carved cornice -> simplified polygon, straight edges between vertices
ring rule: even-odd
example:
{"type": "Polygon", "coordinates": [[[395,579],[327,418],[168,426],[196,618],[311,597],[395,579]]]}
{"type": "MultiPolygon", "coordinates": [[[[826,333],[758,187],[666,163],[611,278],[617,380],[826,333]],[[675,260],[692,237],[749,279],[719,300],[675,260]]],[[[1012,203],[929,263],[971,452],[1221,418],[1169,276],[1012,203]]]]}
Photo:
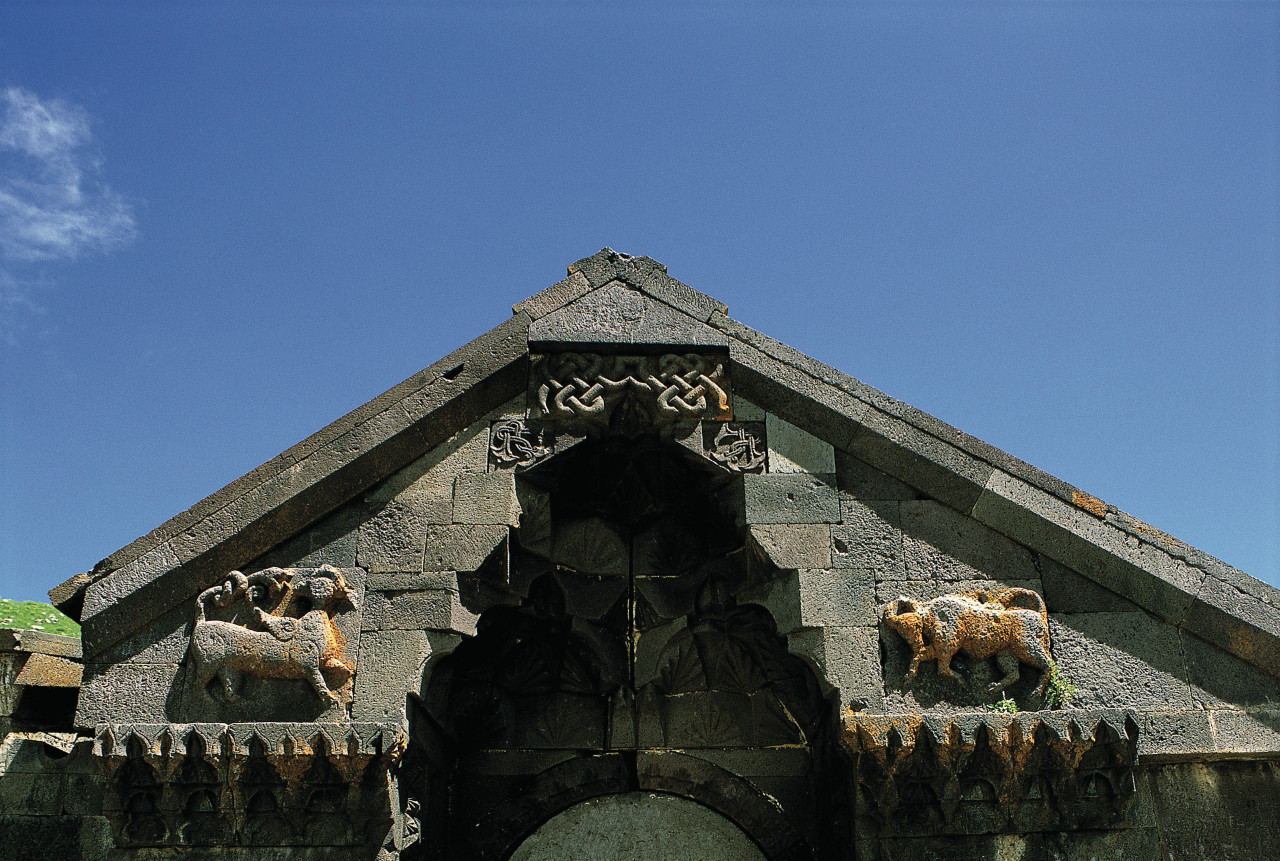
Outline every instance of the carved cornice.
{"type": "Polygon", "coordinates": [[[845,717],[841,746],[856,759],[859,814],[879,823],[883,837],[934,833],[978,834],[1120,826],[1135,789],[1134,777],[1138,732],[1137,713],[1130,710],[1069,710],[1010,714],[988,713],[941,716],[852,714],[845,717]]]}
{"type": "Polygon", "coordinates": [[[728,420],[732,417],[730,402],[731,387],[727,369],[727,357],[721,354],[605,355],[593,353],[559,353],[533,357],[532,384],[535,417],[546,420],[580,420],[607,427],[618,422],[618,406],[628,404],[626,421],[659,425],[677,421],[728,420]]]}
{"type": "Polygon", "coordinates": [[[377,844],[385,837],[390,820],[388,793],[390,773],[405,749],[406,738],[399,724],[351,723],[266,723],[232,724],[191,723],[187,724],[113,724],[97,726],[92,748],[106,787],[102,811],[112,823],[117,844],[130,847],[215,845],[268,846],[313,845],[351,846],[377,844]]]}

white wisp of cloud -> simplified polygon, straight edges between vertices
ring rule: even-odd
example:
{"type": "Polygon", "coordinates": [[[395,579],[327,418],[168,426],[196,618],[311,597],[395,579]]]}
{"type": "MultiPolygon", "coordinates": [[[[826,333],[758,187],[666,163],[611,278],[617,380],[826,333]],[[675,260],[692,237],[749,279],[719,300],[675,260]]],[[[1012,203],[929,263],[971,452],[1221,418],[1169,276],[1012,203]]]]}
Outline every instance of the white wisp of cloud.
{"type": "Polygon", "coordinates": [[[7,87],[0,95],[0,251],[7,262],[32,262],[74,258],[83,251],[102,250],[132,238],[136,232],[132,208],[106,185],[95,180],[101,162],[90,149],[91,135],[87,114],[80,108],[59,100],[43,100],[19,87],[7,87]]]}

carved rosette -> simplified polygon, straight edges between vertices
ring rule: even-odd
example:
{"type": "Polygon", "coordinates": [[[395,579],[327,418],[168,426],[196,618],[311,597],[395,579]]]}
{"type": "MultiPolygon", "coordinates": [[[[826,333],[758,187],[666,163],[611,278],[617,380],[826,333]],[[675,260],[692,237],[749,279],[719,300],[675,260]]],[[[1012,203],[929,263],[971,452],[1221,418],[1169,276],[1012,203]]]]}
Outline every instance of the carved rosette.
{"type": "Polygon", "coordinates": [[[563,353],[536,357],[532,368],[534,400],[539,418],[551,420],[580,420],[606,427],[622,422],[658,425],[679,421],[726,420],[732,418],[726,356],[691,353],[642,356],[603,355],[591,353],[563,353]]]}

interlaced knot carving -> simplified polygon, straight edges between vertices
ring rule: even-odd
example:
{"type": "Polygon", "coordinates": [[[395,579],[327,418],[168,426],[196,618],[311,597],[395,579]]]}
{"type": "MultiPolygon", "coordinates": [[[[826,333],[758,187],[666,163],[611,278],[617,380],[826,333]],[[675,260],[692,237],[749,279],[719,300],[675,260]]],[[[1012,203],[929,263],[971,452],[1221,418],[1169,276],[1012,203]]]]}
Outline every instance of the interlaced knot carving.
{"type": "Polygon", "coordinates": [[[491,430],[490,452],[498,466],[510,466],[529,467],[552,454],[552,448],[541,444],[541,434],[530,427],[524,419],[513,419],[496,423],[491,430]]]}
{"type": "Polygon", "coordinates": [[[731,415],[728,390],[729,384],[723,357],[694,354],[666,354],[659,356],[609,356],[587,353],[564,353],[541,357],[535,364],[534,375],[540,418],[565,420],[581,419],[606,425],[615,406],[628,397],[635,398],[648,408],[653,424],[706,419],[727,420],[731,415]]]}
{"type": "Polygon", "coordinates": [[[761,471],[765,465],[766,455],[762,441],[757,434],[744,427],[731,427],[727,424],[721,426],[713,442],[714,447],[710,452],[712,458],[732,469],[745,472],[761,471]]]}

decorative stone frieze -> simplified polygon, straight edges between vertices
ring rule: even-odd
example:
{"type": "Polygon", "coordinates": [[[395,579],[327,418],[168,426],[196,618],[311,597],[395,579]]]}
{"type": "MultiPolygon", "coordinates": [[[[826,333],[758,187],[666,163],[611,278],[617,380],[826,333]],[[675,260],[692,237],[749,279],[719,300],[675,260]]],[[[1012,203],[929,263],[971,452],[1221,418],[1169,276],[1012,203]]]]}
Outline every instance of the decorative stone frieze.
{"type": "Polygon", "coordinates": [[[560,353],[533,357],[532,372],[533,407],[537,418],[552,420],[581,420],[595,425],[627,431],[678,421],[716,420],[725,421],[732,417],[727,356],[695,353],[633,356],[586,353],[560,353]]]}
{"type": "Polygon", "coordinates": [[[92,749],[105,785],[103,812],[112,823],[117,844],[123,847],[234,846],[377,846],[385,840],[391,821],[388,793],[390,774],[405,749],[406,740],[398,724],[348,723],[342,724],[258,723],[254,724],[114,724],[97,726],[92,749]]]}
{"type": "Polygon", "coordinates": [[[845,716],[841,744],[856,760],[859,816],[875,821],[883,836],[999,833],[1115,827],[1122,819],[1136,788],[1134,777],[1138,735],[1137,713],[1129,710],[1074,711],[1013,713],[986,713],[943,716],[849,714],[845,716]]]}

